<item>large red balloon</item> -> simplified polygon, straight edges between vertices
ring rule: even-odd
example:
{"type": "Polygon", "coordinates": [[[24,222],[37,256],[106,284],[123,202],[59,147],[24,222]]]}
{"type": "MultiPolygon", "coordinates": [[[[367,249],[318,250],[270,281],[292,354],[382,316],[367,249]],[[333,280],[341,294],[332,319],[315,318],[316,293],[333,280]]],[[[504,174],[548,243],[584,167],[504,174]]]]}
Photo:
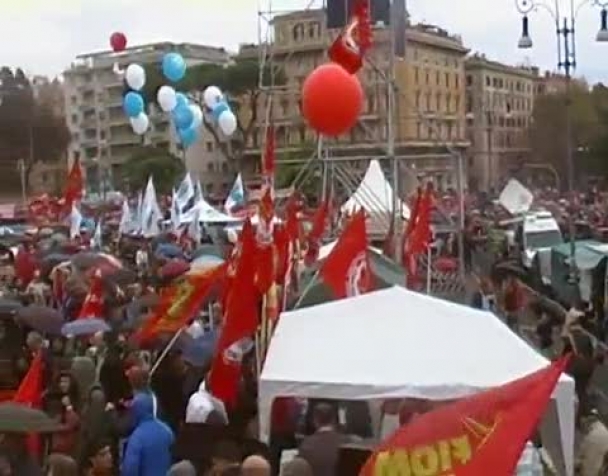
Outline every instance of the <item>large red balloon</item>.
{"type": "Polygon", "coordinates": [[[356,123],[363,107],[364,94],[360,83],[357,77],[350,74],[339,65],[331,62],[318,67],[308,76],[303,85],[302,94],[302,112],[308,123],[314,130],[321,134],[334,137],[343,134],[352,128],[356,123]]]}
{"type": "Polygon", "coordinates": [[[120,52],[126,49],[127,43],[127,38],[122,32],[116,32],[111,35],[110,40],[110,44],[114,52],[120,52]]]}

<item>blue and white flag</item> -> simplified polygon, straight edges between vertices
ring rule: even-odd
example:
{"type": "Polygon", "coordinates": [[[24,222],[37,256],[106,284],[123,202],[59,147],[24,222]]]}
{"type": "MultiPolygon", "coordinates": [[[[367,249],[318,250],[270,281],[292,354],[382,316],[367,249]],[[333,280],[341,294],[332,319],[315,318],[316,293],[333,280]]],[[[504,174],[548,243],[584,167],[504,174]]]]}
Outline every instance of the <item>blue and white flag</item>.
{"type": "Polygon", "coordinates": [[[243,183],[241,174],[239,173],[227,198],[225,202],[224,207],[225,211],[229,214],[236,208],[245,206],[245,195],[243,183]]]}
{"type": "Polygon", "coordinates": [[[194,183],[190,174],[188,172],[180,184],[180,185],[175,194],[176,200],[180,214],[184,214],[191,210],[196,203],[196,196],[194,183]]]}

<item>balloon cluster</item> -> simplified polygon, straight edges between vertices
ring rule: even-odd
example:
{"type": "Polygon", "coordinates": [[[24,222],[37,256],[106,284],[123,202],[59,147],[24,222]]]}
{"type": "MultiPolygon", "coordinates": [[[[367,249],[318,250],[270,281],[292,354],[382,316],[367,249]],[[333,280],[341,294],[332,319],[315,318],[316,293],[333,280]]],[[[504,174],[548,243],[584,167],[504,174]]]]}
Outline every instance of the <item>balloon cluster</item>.
{"type": "MultiPolygon", "coordinates": [[[[164,85],[157,90],[157,101],[161,109],[165,112],[170,113],[175,127],[181,143],[184,148],[188,148],[196,142],[199,134],[199,129],[202,123],[203,115],[201,108],[197,105],[189,101],[188,97],[184,94],[180,92],[176,92],[172,86],[164,85]]],[[[187,66],[185,61],[182,56],[177,53],[172,52],[164,55],[162,62],[162,71],[165,78],[171,82],[179,82],[185,77],[187,66]]]]}
{"type": "Polygon", "coordinates": [[[148,130],[150,122],[148,116],[145,111],[145,104],[143,96],[140,92],[146,83],[146,74],[144,68],[138,64],[131,64],[126,68],[125,75],[125,80],[128,86],[131,90],[123,97],[123,108],[125,113],[129,118],[134,133],[138,135],[143,135],[148,130]]]}
{"type": "Polygon", "coordinates": [[[237,120],[222,92],[217,86],[208,86],[203,93],[203,100],[206,108],[217,125],[224,135],[230,136],[237,130],[237,120]]]}

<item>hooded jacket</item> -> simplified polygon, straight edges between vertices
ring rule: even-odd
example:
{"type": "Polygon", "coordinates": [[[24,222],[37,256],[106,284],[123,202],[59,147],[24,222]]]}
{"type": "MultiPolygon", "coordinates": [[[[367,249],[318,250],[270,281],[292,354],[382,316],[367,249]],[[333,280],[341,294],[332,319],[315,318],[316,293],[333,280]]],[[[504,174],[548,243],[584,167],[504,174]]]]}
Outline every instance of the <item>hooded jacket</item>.
{"type": "Polygon", "coordinates": [[[121,476],[166,476],[171,466],[171,447],[174,441],[174,435],[170,428],[155,417],[155,407],[154,398],[150,393],[137,393],[131,405],[132,416],[135,427],[127,442],[126,448],[122,463],[121,476]]]}

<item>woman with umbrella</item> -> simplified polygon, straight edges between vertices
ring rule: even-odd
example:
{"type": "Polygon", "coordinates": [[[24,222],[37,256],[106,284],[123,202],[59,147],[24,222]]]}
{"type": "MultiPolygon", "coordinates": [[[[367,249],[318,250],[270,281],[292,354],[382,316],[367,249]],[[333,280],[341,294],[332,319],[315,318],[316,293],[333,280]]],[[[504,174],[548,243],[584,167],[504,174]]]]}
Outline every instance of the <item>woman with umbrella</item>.
{"type": "Polygon", "coordinates": [[[68,372],[62,372],[56,382],[43,398],[44,408],[49,415],[55,418],[63,425],[63,429],[52,436],[51,447],[53,452],[69,455],[73,455],[75,452],[80,418],[77,412],[78,405],[80,401],[78,389],[76,382],[68,372]]]}

